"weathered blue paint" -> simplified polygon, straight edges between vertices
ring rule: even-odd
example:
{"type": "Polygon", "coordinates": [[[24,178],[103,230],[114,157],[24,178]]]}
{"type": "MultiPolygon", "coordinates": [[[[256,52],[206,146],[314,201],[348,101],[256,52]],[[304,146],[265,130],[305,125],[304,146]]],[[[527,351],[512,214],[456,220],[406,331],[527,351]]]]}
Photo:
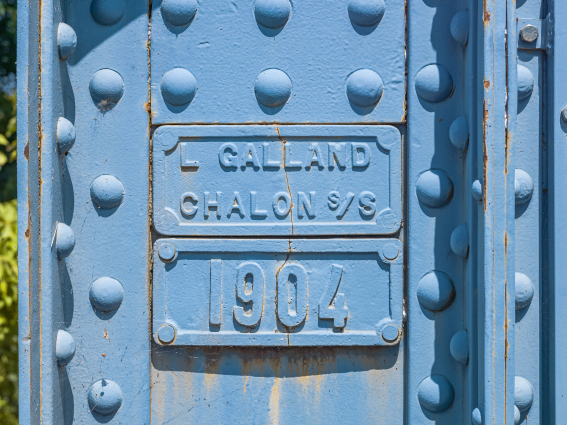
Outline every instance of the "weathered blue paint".
{"type": "Polygon", "coordinates": [[[243,2],[87,0],[20,1],[18,46],[20,342],[20,422],[25,423],[271,423],[474,424],[563,423],[566,387],[564,301],[564,171],[567,92],[559,82],[565,71],[567,5],[554,1],[339,0],[335,1],[247,0],[243,2]],[[538,38],[529,42],[521,37],[526,24],[538,29],[538,38]]]}

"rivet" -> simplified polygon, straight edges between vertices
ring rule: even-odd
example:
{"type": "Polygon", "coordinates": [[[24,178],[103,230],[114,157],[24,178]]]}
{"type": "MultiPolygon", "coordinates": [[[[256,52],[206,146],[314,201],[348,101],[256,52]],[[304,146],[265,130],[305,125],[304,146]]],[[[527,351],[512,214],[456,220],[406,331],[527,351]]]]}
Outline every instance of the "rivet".
{"type": "Polygon", "coordinates": [[[439,103],[446,99],[452,94],[453,88],[453,81],[452,77],[448,71],[444,66],[437,64],[433,64],[423,67],[416,76],[415,83],[416,92],[422,100],[432,103],[439,103]]]}
{"type": "Polygon", "coordinates": [[[110,26],[115,24],[121,20],[125,11],[125,4],[124,0],[93,0],[90,9],[92,15],[96,22],[102,25],[110,26]]]}
{"type": "Polygon", "coordinates": [[[56,356],[59,366],[65,366],[70,362],[74,356],[76,349],[74,338],[67,332],[63,330],[59,330],[57,335],[56,346],[56,356]]]}
{"type": "Polygon", "coordinates": [[[452,37],[459,43],[463,45],[466,45],[468,41],[469,31],[469,15],[467,10],[463,10],[454,16],[451,22],[450,29],[452,37]]]}
{"type": "Polygon", "coordinates": [[[483,423],[482,413],[481,412],[479,408],[478,407],[474,409],[472,413],[472,423],[475,425],[482,425],[483,423]]]}
{"type": "Polygon", "coordinates": [[[267,28],[276,29],[283,27],[289,19],[291,11],[291,5],[289,0],[256,0],[254,7],[254,14],[256,19],[259,24],[267,28]]]}
{"type": "Polygon", "coordinates": [[[454,397],[454,390],[452,384],[444,376],[438,375],[433,375],[426,378],[419,384],[417,394],[420,405],[425,409],[433,413],[439,413],[449,408],[453,401],[454,397]]]}
{"type": "Polygon", "coordinates": [[[108,277],[102,277],[95,280],[91,285],[89,292],[90,301],[94,308],[102,312],[106,313],[114,311],[118,309],[122,302],[124,297],[124,290],[120,282],[115,279],[108,277]]]}
{"type": "Polygon", "coordinates": [[[531,406],[533,402],[534,395],[534,391],[533,387],[529,381],[522,377],[516,375],[515,379],[515,383],[514,402],[521,413],[526,412],[531,406]]]}
{"type": "Polygon", "coordinates": [[[384,0],[350,0],[347,7],[349,18],[356,24],[363,27],[368,27],[376,25],[381,21],[385,13],[385,5],[384,0]]]}
{"type": "Polygon", "coordinates": [[[278,107],[284,105],[288,100],[291,94],[292,88],[292,84],[290,79],[287,74],[280,70],[276,69],[268,69],[260,73],[255,82],[254,90],[257,101],[264,106],[272,108],[278,107]]]}
{"type": "Polygon", "coordinates": [[[75,32],[72,27],[64,23],[60,23],[58,27],[57,42],[59,55],[60,59],[64,61],[73,54],[76,48],[77,44],[77,37],[75,32]]]}
{"type": "Polygon", "coordinates": [[[186,26],[193,19],[197,11],[198,4],[196,0],[163,0],[161,4],[161,13],[165,20],[170,24],[174,26],[186,26]]]}
{"type": "Polygon", "coordinates": [[[534,188],[534,184],[532,179],[528,173],[520,169],[515,169],[515,204],[518,205],[524,204],[530,200],[533,194],[534,188]]]}
{"type": "Polygon", "coordinates": [[[174,258],[176,254],[176,250],[174,246],[172,244],[168,243],[164,243],[159,246],[158,250],[158,254],[162,261],[167,262],[172,261],[174,258]]]}
{"type": "Polygon", "coordinates": [[[64,154],[70,150],[74,144],[76,137],[76,133],[74,125],[68,120],[62,117],[59,117],[57,125],[57,139],[58,149],[60,154],[64,154]]]}
{"type": "Polygon", "coordinates": [[[382,328],[382,330],[381,334],[384,341],[389,342],[393,342],[397,340],[399,336],[399,332],[398,328],[394,325],[392,324],[388,324],[382,328]]]}
{"type": "Polygon", "coordinates": [[[450,127],[449,133],[449,137],[451,142],[455,148],[462,152],[466,150],[468,144],[469,138],[469,132],[468,121],[467,116],[461,116],[453,121],[450,127]]]}
{"type": "Polygon", "coordinates": [[[450,342],[450,351],[453,358],[464,365],[468,364],[469,352],[468,335],[466,330],[462,330],[454,334],[450,342]]]}
{"type": "Polygon", "coordinates": [[[514,406],[514,425],[519,425],[521,421],[521,413],[517,406],[514,406]]]}
{"type": "Polygon", "coordinates": [[[90,81],[89,86],[91,96],[96,106],[103,112],[105,112],[111,109],[119,102],[123,95],[124,91],[124,83],[122,77],[116,71],[109,69],[101,69],[94,74],[90,81]]]}
{"type": "Polygon", "coordinates": [[[528,43],[532,43],[537,40],[539,36],[539,32],[537,28],[537,27],[528,24],[523,27],[520,31],[520,37],[524,42],[528,43]]]}
{"type": "Polygon", "coordinates": [[[383,92],[383,82],[380,76],[375,72],[369,69],[361,69],[354,72],[348,77],[346,87],[346,93],[349,100],[354,104],[360,107],[371,107],[378,103],[382,96],[383,92]]]}
{"type": "Polygon", "coordinates": [[[419,201],[426,206],[432,208],[439,208],[447,204],[451,199],[453,195],[453,183],[446,173],[437,169],[433,169],[425,172],[418,178],[416,185],[416,193],[419,201]]]}
{"type": "Polygon", "coordinates": [[[472,189],[471,189],[474,199],[478,201],[482,201],[483,199],[483,188],[481,183],[479,180],[475,180],[472,185],[472,189]]]}
{"type": "Polygon", "coordinates": [[[516,272],[515,275],[515,309],[518,310],[522,309],[529,305],[533,298],[535,292],[533,283],[529,277],[522,273],[516,272]]]}
{"type": "Polygon", "coordinates": [[[532,73],[529,69],[522,65],[517,65],[517,76],[518,96],[518,100],[522,100],[526,99],[530,97],[533,91],[534,87],[534,77],[532,73]]]}
{"type": "Polygon", "coordinates": [[[117,411],[121,406],[123,402],[123,394],[118,384],[113,381],[106,379],[102,379],[92,384],[88,391],[87,398],[91,410],[102,415],[108,415],[117,411]]]}
{"type": "Polygon", "coordinates": [[[182,106],[190,103],[195,97],[197,90],[197,83],[195,78],[191,72],[183,68],[175,68],[165,73],[162,79],[161,86],[161,92],[165,101],[174,106],[182,106]]]}
{"type": "Polygon", "coordinates": [[[168,325],[163,325],[158,331],[158,337],[160,341],[167,344],[172,342],[174,340],[175,336],[175,330],[172,326],[168,325]]]}
{"type": "Polygon", "coordinates": [[[107,209],[115,208],[121,204],[123,198],[124,190],[123,184],[115,177],[111,175],[102,175],[93,180],[90,188],[90,192],[93,202],[98,208],[107,209]]]}
{"type": "Polygon", "coordinates": [[[391,244],[391,243],[384,246],[383,251],[384,257],[389,260],[393,261],[394,260],[398,257],[399,253],[399,248],[394,244],[391,244]]]}
{"type": "Polygon", "coordinates": [[[563,108],[561,112],[561,117],[564,122],[567,123],[567,106],[563,108]]]}
{"type": "Polygon", "coordinates": [[[58,223],[56,231],[56,248],[59,259],[62,259],[70,255],[74,248],[75,244],[75,236],[73,230],[67,225],[63,223],[58,223]]]}
{"type": "Polygon", "coordinates": [[[421,306],[429,310],[436,312],[446,309],[453,301],[455,297],[455,291],[454,286],[450,278],[444,273],[437,271],[432,271],[422,277],[417,286],[417,297],[421,306]]]}
{"type": "Polygon", "coordinates": [[[469,245],[468,230],[466,224],[462,224],[455,229],[452,233],[450,239],[450,245],[453,252],[458,256],[464,259],[468,257],[469,245]]]}

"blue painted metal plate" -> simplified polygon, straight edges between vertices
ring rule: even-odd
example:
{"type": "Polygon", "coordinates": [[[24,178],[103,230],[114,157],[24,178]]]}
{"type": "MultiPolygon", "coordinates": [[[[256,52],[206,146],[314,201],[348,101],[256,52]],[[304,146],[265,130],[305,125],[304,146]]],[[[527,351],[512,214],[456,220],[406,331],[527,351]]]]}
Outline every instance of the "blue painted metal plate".
{"type": "MultiPolygon", "coordinates": [[[[159,2],[154,2],[152,17],[151,62],[152,123],[242,123],[275,122],[290,123],[403,122],[405,118],[405,37],[404,0],[388,0],[379,23],[361,22],[367,26],[358,26],[356,14],[349,14],[348,0],[332,1],[309,0],[293,2],[287,19],[278,29],[268,29],[258,21],[254,0],[235,2],[200,2],[193,19],[186,25],[171,25],[171,17],[165,17],[159,2]],[[378,74],[383,93],[377,105],[358,106],[347,98],[347,79],[361,68],[378,74]],[[289,97],[286,104],[268,108],[256,99],[257,94],[279,82],[283,83],[289,97]],[[261,73],[270,70],[278,70],[278,75],[267,76],[267,86],[260,87],[256,84],[261,73]],[[167,76],[168,71],[183,69],[167,76]]],[[[354,94],[355,102],[365,105],[354,94]]]]}
{"type": "Polygon", "coordinates": [[[164,126],[155,131],[153,141],[153,194],[154,228],[163,235],[211,235],[220,236],[243,235],[392,235],[400,229],[402,216],[401,135],[396,128],[389,126],[186,126],[164,126]]]}
{"type": "Polygon", "coordinates": [[[396,239],[322,240],[195,239],[164,239],[157,241],[154,248],[153,299],[153,329],[155,342],[162,345],[222,346],[350,346],[391,345],[397,343],[401,335],[403,284],[403,244],[396,239]]]}

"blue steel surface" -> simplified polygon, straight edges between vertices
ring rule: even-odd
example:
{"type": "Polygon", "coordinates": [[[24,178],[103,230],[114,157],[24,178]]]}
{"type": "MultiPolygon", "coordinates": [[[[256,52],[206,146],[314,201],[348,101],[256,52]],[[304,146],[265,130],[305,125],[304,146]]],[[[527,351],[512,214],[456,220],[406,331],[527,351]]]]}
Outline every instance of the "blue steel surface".
{"type": "Polygon", "coordinates": [[[402,243],[394,239],[281,240],[235,239],[201,239],[195,240],[159,239],[154,248],[153,299],[153,326],[154,340],[159,343],[162,326],[169,324],[177,331],[172,345],[285,346],[333,346],[390,345],[382,337],[381,331],[387,325],[394,324],[401,332],[402,318],[402,243]],[[175,259],[167,263],[160,259],[160,247],[168,243],[175,247],[175,259]],[[324,293],[330,289],[331,299],[324,299],[324,293]],[[327,310],[331,316],[325,316],[323,310],[327,310]],[[288,279],[286,269],[292,275],[288,279]],[[252,279],[246,273],[254,273],[252,279]]]}
{"type": "Polygon", "coordinates": [[[362,27],[350,21],[346,0],[325,1],[313,0],[291,2],[291,14],[285,26],[275,29],[267,29],[255,21],[254,0],[227,2],[199,2],[195,16],[187,26],[172,26],[163,18],[159,0],[152,4],[151,74],[152,124],[177,123],[238,123],[271,122],[290,123],[403,122],[405,118],[405,29],[403,0],[389,0],[385,2],[385,14],[377,25],[362,27]],[[276,107],[265,107],[256,100],[254,87],[257,76],[267,69],[279,69],[291,79],[291,97],[285,105],[276,107]],[[369,69],[380,75],[383,85],[383,95],[376,107],[359,107],[349,101],[346,94],[347,78],[359,69],[369,69]],[[196,94],[189,104],[174,106],[163,101],[161,86],[165,73],[176,68],[182,68],[190,72],[196,82],[196,94]]]}
{"type": "Polygon", "coordinates": [[[173,126],[159,127],[153,135],[153,203],[154,229],[164,235],[371,235],[395,234],[401,228],[402,218],[401,135],[396,128],[388,126],[173,126]]]}

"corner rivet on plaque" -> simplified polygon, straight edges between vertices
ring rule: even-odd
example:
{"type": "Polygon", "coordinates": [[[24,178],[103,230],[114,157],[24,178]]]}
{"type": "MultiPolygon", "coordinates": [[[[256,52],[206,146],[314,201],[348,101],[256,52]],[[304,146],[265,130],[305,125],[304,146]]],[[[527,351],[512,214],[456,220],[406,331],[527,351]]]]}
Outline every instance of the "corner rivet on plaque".
{"type": "Polygon", "coordinates": [[[170,343],[174,340],[175,336],[175,331],[173,327],[169,325],[163,325],[158,331],[158,338],[161,342],[166,343],[170,343]]]}
{"type": "Polygon", "coordinates": [[[168,243],[163,243],[165,244],[160,245],[158,249],[158,253],[160,258],[165,262],[168,262],[173,260],[175,256],[176,252],[175,248],[172,244],[168,243]]]}
{"type": "Polygon", "coordinates": [[[382,338],[387,342],[393,342],[397,340],[399,336],[399,332],[398,328],[394,325],[390,324],[383,327],[381,334],[382,334],[382,338]]]}
{"type": "Polygon", "coordinates": [[[383,251],[384,257],[389,260],[394,260],[398,257],[399,253],[399,250],[397,246],[393,244],[388,244],[384,247],[383,251]]]}

